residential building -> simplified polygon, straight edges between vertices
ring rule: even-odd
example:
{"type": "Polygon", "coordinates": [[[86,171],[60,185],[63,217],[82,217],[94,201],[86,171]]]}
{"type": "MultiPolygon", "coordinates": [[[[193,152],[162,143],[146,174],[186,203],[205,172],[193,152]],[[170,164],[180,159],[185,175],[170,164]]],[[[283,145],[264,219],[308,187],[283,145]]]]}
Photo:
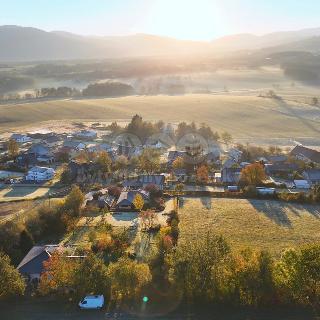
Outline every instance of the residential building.
{"type": "Polygon", "coordinates": [[[144,188],[149,185],[156,185],[160,191],[164,189],[165,177],[163,174],[152,174],[150,175],[141,175],[136,178],[126,180],[123,182],[123,186],[132,189],[137,189],[144,188]]]}
{"type": "Polygon", "coordinates": [[[306,180],[307,180],[310,185],[313,185],[320,184],[320,169],[308,169],[304,171],[303,174],[302,174],[305,179],[306,180]]]}
{"type": "Polygon", "coordinates": [[[242,169],[240,168],[236,168],[230,167],[232,168],[223,168],[221,172],[221,179],[222,183],[234,184],[238,184],[240,180],[241,176],[241,173],[242,169]]]}
{"type": "Polygon", "coordinates": [[[311,162],[318,163],[320,164],[320,153],[319,151],[308,148],[301,145],[298,145],[289,153],[297,159],[307,162],[311,162]]]}
{"type": "Polygon", "coordinates": [[[24,143],[32,141],[32,139],[28,136],[24,134],[12,134],[10,138],[11,139],[12,139],[19,143],[24,143]]]}
{"type": "Polygon", "coordinates": [[[34,154],[36,157],[41,156],[50,156],[51,154],[50,149],[46,146],[42,144],[35,144],[29,148],[28,151],[29,154],[34,154]]]}
{"type": "Polygon", "coordinates": [[[97,138],[97,132],[93,130],[82,130],[80,131],[75,133],[75,136],[79,138],[86,139],[93,139],[97,138]]]}
{"type": "Polygon", "coordinates": [[[28,181],[46,181],[50,180],[54,177],[55,171],[54,169],[46,167],[35,166],[29,170],[25,178],[28,181]]]}
{"type": "Polygon", "coordinates": [[[123,191],[125,192],[121,192],[121,193],[116,204],[116,210],[123,211],[133,211],[137,210],[137,209],[134,204],[134,200],[137,195],[140,194],[145,202],[149,201],[149,197],[147,193],[138,191],[123,191]]]}
{"type": "Polygon", "coordinates": [[[63,147],[67,147],[71,149],[78,150],[76,151],[84,150],[86,146],[83,142],[79,141],[71,140],[67,140],[63,142],[63,147]]]}
{"type": "Polygon", "coordinates": [[[43,246],[35,246],[30,250],[17,267],[18,271],[30,281],[36,280],[39,281],[40,277],[44,270],[43,263],[48,260],[51,256],[59,247],[58,245],[45,245],[43,246]]]}

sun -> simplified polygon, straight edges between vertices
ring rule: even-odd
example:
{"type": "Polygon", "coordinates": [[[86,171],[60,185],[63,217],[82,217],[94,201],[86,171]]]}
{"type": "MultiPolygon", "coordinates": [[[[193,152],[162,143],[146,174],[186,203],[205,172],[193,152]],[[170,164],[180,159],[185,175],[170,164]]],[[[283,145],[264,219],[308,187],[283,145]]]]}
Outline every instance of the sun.
{"type": "Polygon", "coordinates": [[[177,38],[183,39],[206,40],[211,40],[215,35],[215,34],[223,32],[223,16],[219,6],[215,0],[154,0],[147,18],[148,30],[151,30],[151,33],[165,35],[170,35],[177,38]]]}

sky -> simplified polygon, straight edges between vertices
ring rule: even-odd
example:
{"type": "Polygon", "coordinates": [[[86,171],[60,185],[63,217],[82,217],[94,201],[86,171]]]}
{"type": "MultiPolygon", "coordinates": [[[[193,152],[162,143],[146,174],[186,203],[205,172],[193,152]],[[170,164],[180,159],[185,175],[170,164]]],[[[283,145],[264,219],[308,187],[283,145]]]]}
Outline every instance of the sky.
{"type": "Polygon", "coordinates": [[[227,35],[242,33],[251,33],[259,35],[276,31],[296,30],[305,28],[320,27],[319,15],[320,11],[320,0],[314,0],[0,0],[0,25],[16,25],[36,27],[47,31],[60,30],[86,35],[124,35],[140,33],[154,34],[182,39],[207,41],[227,35]]]}

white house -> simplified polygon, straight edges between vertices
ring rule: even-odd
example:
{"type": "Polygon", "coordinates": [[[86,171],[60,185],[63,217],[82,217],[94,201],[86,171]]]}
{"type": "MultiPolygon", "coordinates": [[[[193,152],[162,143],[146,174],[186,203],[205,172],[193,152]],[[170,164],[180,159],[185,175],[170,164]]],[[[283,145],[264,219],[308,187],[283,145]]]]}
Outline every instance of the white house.
{"type": "Polygon", "coordinates": [[[93,130],[82,130],[80,131],[75,133],[75,137],[76,136],[80,138],[90,139],[94,139],[97,138],[97,132],[93,130]]]}
{"type": "Polygon", "coordinates": [[[32,141],[32,139],[28,136],[24,134],[12,134],[11,136],[11,140],[12,139],[19,143],[24,143],[32,141]]]}
{"type": "Polygon", "coordinates": [[[35,166],[29,170],[25,178],[28,181],[45,181],[50,180],[54,177],[55,171],[54,169],[46,167],[35,166]]]}

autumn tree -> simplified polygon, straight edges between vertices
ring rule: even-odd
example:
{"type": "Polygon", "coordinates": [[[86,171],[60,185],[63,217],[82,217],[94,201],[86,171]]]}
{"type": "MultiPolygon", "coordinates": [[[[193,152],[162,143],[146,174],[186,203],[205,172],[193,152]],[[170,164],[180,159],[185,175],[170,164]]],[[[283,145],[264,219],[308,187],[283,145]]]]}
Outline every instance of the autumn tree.
{"type": "Polygon", "coordinates": [[[293,302],[305,305],[319,308],[320,306],[320,258],[320,245],[314,244],[301,248],[300,250],[290,249],[284,252],[279,262],[277,263],[274,271],[277,285],[281,294],[281,297],[285,303],[289,302],[293,302]]]}
{"type": "Polygon", "coordinates": [[[184,184],[180,183],[175,186],[175,191],[179,194],[183,193],[184,189],[184,184]]]}
{"type": "Polygon", "coordinates": [[[153,173],[159,170],[160,164],[160,155],[158,151],[150,148],[145,148],[139,158],[139,166],[141,170],[147,172],[148,174],[153,173]]]}
{"type": "Polygon", "coordinates": [[[221,135],[221,140],[227,145],[231,144],[233,140],[233,139],[230,133],[229,133],[225,131],[225,133],[224,131],[221,135]]]}
{"type": "Polygon", "coordinates": [[[261,184],[266,178],[265,170],[263,165],[260,163],[254,163],[249,165],[242,169],[241,174],[241,181],[248,185],[253,185],[255,186],[261,184]]]}
{"type": "Polygon", "coordinates": [[[246,249],[238,253],[235,253],[230,261],[228,267],[230,271],[229,276],[229,293],[234,302],[244,305],[249,305],[256,306],[271,303],[276,299],[276,289],[273,274],[273,268],[274,262],[270,255],[267,251],[253,251],[249,249],[246,249]]]}
{"type": "Polygon", "coordinates": [[[78,260],[70,259],[66,258],[62,253],[54,252],[48,260],[43,263],[44,271],[41,275],[39,289],[39,293],[43,295],[49,294],[53,292],[63,295],[70,289],[74,289],[75,277],[75,273],[78,268],[80,264],[78,260]]]}
{"type": "Polygon", "coordinates": [[[25,283],[17,269],[12,265],[9,256],[0,251],[0,300],[12,297],[19,296],[23,295],[25,290],[25,283]]]}
{"type": "Polygon", "coordinates": [[[76,217],[80,215],[81,209],[82,206],[85,198],[84,195],[78,186],[73,186],[72,190],[66,198],[65,200],[64,207],[67,211],[71,213],[72,216],[76,217]]]}
{"type": "Polygon", "coordinates": [[[7,147],[8,149],[8,153],[11,158],[15,158],[19,153],[19,146],[17,142],[14,139],[10,139],[8,142],[7,147]]]}
{"type": "Polygon", "coordinates": [[[110,281],[109,277],[107,273],[107,268],[103,260],[98,257],[91,252],[87,257],[82,260],[78,268],[76,268],[74,275],[74,287],[76,290],[78,296],[82,296],[89,293],[98,294],[104,294],[109,296],[110,292],[110,281]]]}
{"type": "Polygon", "coordinates": [[[127,169],[129,162],[128,163],[128,158],[126,156],[122,155],[120,155],[116,160],[115,164],[115,168],[120,171],[123,171],[127,169]]]}
{"type": "Polygon", "coordinates": [[[105,173],[109,173],[111,169],[112,162],[107,152],[106,151],[103,151],[99,152],[96,159],[96,163],[100,166],[101,170],[105,173]]]}
{"type": "Polygon", "coordinates": [[[137,193],[134,198],[133,203],[134,207],[138,210],[141,211],[144,205],[144,201],[142,195],[138,193],[137,193]]]}
{"type": "Polygon", "coordinates": [[[173,169],[181,169],[185,167],[184,159],[182,157],[178,157],[173,161],[172,165],[173,169]]]}
{"type": "Polygon", "coordinates": [[[154,210],[145,210],[147,211],[142,211],[139,215],[139,216],[141,219],[142,225],[144,229],[148,230],[154,226],[154,223],[156,218],[156,214],[154,210]]]}
{"type": "Polygon", "coordinates": [[[111,283],[112,297],[115,299],[122,297],[128,299],[135,297],[142,287],[148,284],[152,279],[152,278],[148,264],[136,262],[127,258],[121,258],[116,262],[110,264],[108,268],[108,273],[111,283]]]}
{"type": "Polygon", "coordinates": [[[225,240],[220,237],[215,236],[208,233],[206,237],[197,237],[191,241],[185,241],[178,246],[172,258],[172,279],[175,283],[177,287],[184,295],[187,301],[200,302],[208,302],[211,300],[218,300],[223,296],[225,275],[224,270],[230,253],[230,249],[225,240]]]}
{"type": "Polygon", "coordinates": [[[203,184],[207,183],[209,178],[208,175],[208,168],[204,165],[200,166],[197,170],[197,180],[198,182],[203,184]]]}

